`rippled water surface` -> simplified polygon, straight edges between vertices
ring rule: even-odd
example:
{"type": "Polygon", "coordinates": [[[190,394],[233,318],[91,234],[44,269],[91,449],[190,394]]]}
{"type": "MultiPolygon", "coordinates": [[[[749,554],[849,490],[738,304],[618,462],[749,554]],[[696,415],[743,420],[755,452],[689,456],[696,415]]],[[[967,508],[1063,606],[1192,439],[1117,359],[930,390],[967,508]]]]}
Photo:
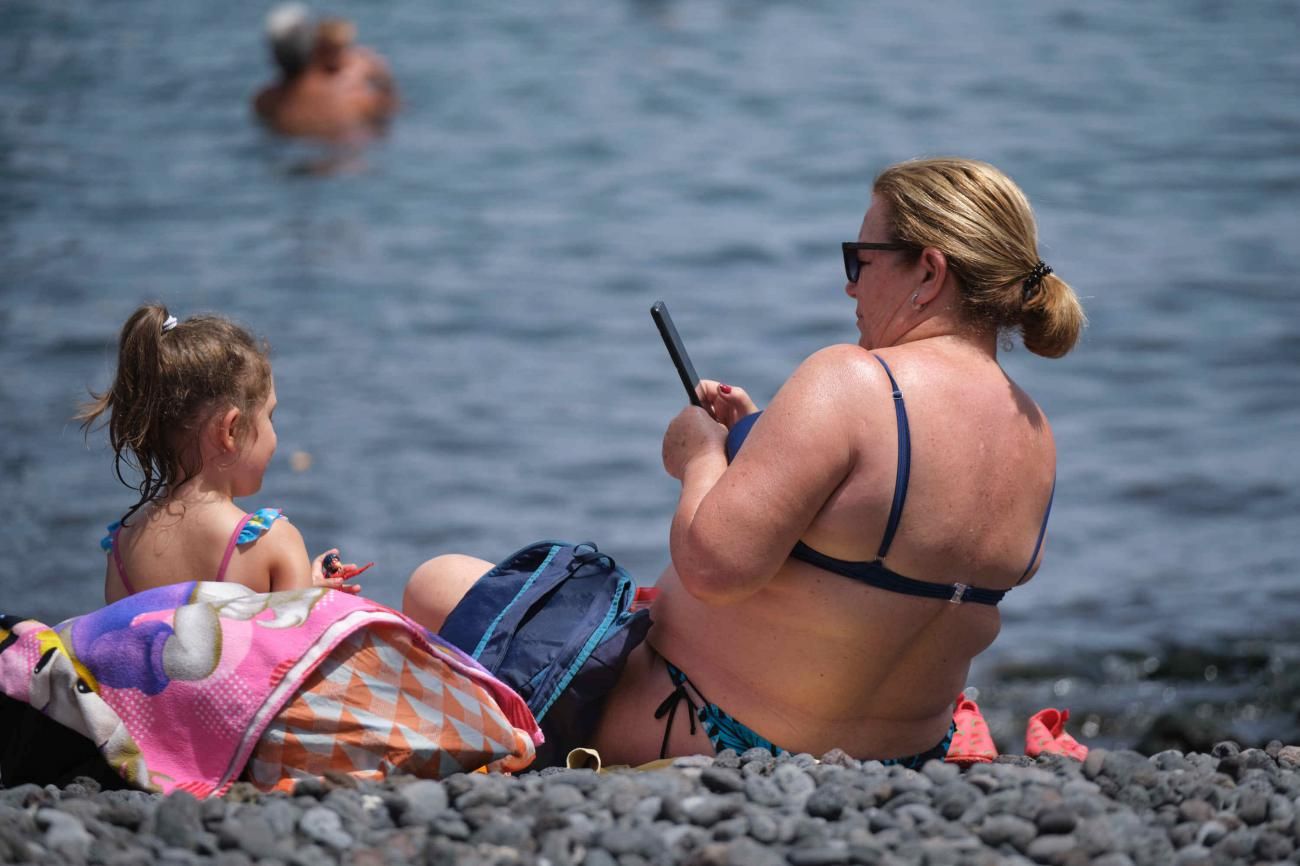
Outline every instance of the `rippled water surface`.
{"type": "Polygon", "coordinates": [[[87,390],[108,384],[117,328],[138,302],[161,298],[179,315],[214,309],[249,324],[274,345],[280,448],[257,503],[283,506],[315,551],[337,544],[349,558],[376,560],[366,593],[395,606],[409,570],[433,553],[457,549],[495,559],[536,538],[594,539],[646,583],[665,565],[667,522],[677,488],[659,466],[659,438],[681,395],[646,311],[653,299],[667,299],[702,374],[741,383],[765,399],[801,359],[824,344],[856,340],[836,243],[855,236],[875,171],[900,158],[952,153],[987,159],[1012,173],[1036,204],[1044,256],[1082,295],[1092,323],[1080,348],[1059,362],[1006,351],[1003,364],[1046,408],[1058,438],[1059,482],[1045,564],[1035,581],[1007,597],[1003,634],[971,674],[1004,749],[1013,751],[1027,711],[1069,705],[1091,742],[1146,745],[1216,736],[1300,741],[1300,499],[1296,452],[1300,438],[1300,140],[1298,14],[1294,2],[998,3],[996,11],[955,3],[560,2],[544,4],[363,4],[339,8],[394,65],[406,105],[386,140],[349,159],[269,138],[249,121],[247,98],[270,73],[259,34],[265,4],[11,0],[0,9],[0,504],[7,540],[0,608],[53,620],[95,607],[102,591],[101,529],[132,501],[115,480],[102,434],[85,442],[71,417],[87,390]],[[293,471],[296,452],[312,456],[309,470],[293,471]]]}

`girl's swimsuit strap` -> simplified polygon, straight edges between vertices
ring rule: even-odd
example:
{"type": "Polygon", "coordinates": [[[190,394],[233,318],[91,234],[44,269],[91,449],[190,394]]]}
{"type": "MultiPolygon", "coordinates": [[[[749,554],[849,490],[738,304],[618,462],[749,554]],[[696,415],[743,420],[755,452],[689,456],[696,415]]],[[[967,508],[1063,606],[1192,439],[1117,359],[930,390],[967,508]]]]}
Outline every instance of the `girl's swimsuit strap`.
{"type": "Polygon", "coordinates": [[[220,582],[224,581],[224,577],[230,560],[237,546],[240,535],[248,521],[254,516],[251,514],[245,514],[236,527],[230,538],[221,563],[214,580],[220,582]]]}
{"type": "Polygon", "coordinates": [[[119,536],[122,528],[120,523],[112,533],[111,551],[120,579],[127,591],[127,595],[134,595],[135,591],[128,577],[121,558],[119,550],[119,536]]]}

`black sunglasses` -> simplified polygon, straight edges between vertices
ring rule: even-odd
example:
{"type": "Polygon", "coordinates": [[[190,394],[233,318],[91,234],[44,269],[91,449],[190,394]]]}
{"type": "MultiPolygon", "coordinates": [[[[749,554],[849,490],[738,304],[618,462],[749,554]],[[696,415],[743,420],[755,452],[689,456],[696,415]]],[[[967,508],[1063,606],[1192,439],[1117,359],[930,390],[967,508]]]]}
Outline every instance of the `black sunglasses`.
{"type": "Polygon", "coordinates": [[[891,251],[897,251],[913,249],[915,245],[899,242],[884,243],[842,242],[842,249],[845,272],[847,278],[850,283],[856,283],[859,277],[862,264],[858,258],[857,253],[862,250],[891,251]]]}

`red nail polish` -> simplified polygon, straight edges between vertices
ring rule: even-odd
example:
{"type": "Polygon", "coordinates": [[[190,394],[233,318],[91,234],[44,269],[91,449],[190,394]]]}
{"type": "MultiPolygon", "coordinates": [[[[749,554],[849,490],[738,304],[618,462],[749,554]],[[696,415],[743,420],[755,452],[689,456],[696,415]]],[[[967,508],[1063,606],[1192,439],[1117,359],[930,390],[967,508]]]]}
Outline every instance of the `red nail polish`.
{"type": "Polygon", "coordinates": [[[731,386],[724,383],[719,383],[719,391],[724,394],[730,394],[732,390],[731,386]]]}

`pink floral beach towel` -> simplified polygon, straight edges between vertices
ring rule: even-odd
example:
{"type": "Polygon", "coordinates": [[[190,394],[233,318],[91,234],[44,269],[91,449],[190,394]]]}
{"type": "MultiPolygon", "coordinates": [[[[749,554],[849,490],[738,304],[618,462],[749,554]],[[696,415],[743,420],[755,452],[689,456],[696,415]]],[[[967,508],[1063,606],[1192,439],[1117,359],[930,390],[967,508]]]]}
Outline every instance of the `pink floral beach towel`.
{"type": "Polygon", "coordinates": [[[0,629],[0,690],[92,740],[112,767],[134,786],[153,791],[185,790],[199,797],[222,794],[240,775],[263,736],[336,647],[345,650],[364,632],[401,630],[421,661],[411,673],[445,682],[457,696],[472,695],[493,731],[502,728],[516,735],[492,742],[476,759],[508,759],[508,768],[519,769],[532,759],[532,745],[541,742],[541,732],[523,700],[473,660],[392,609],[363,598],[323,588],[260,594],[233,583],[191,582],[144,591],[96,611],[50,627],[33,620],[8,621],[0,629]]]}

